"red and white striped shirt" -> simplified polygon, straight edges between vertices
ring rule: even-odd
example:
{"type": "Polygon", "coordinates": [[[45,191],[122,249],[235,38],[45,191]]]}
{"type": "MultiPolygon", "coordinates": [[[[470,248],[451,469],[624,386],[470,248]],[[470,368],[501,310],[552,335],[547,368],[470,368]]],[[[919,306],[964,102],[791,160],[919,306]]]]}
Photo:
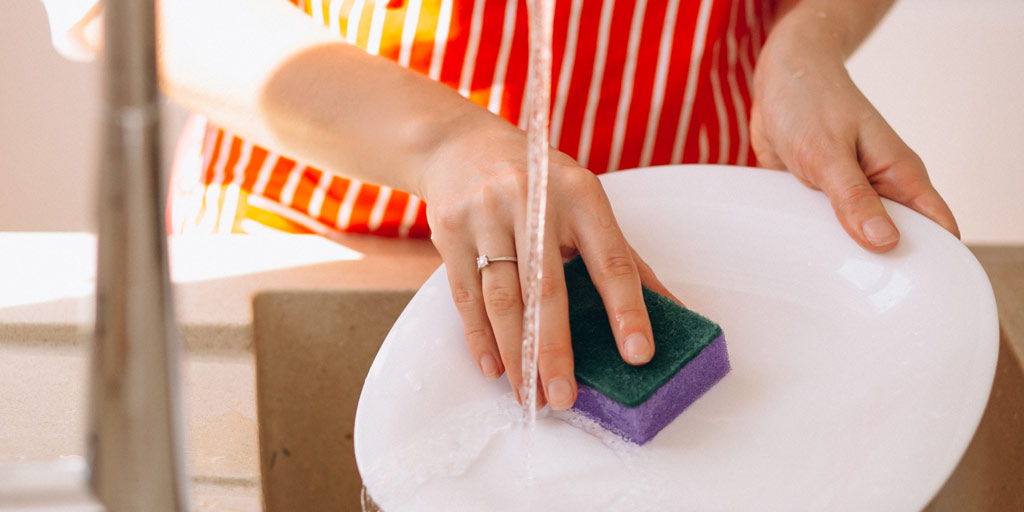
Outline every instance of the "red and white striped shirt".
{"type": "MultiPolygon", "coordinates": [[[[551,143],[596,173],[645,166],[676,163],[754,164],[748,130],[754,62],[766,36],[773,0],[557,0],[555,8],[552,82],[551,143]]],[[[524,125],[524,89],[527,71],[527,14],[525,0],[292,0],[298,7],[354,45],[448,85],[463,96],[515,124],[524,125]]],[[[402,191],[345,178],[345,169],[320,170],[247,142],[223,129],[208,125],[201,145],[202,169],[195,174],[206,191],[194,204],[207,211],[217,210],[223,219],[203,222],[198,214],[172,214],[172,231],[188,231],[198,225],[229,227],[240,200],[226,196],[241,194],[251,209],[286,220],[264,223],[284,230],[333,234],[348,232],[395,236],[424,236],[429,233],[423,201],[402,191]]]]}

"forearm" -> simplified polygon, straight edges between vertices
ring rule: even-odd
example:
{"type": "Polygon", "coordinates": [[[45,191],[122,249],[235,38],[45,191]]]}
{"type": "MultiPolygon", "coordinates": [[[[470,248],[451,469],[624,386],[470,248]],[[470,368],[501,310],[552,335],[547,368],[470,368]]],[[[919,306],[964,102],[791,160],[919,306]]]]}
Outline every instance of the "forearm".
{"type": "Polygon", "coordinates": [[[777,36],[796,40],[803,44],[825,45],[825,50],[838,52],[842,59],[848,58],[873,30],[895,2],[895,0],[778,0],[776,4],[775,21],[772,31],[777,36]]]}
{"type": "Polygon", "coordinates": [[[380,57],[371,56],[347,44],[281,0],[170,0],[162,2],[160,20],[161,83],[166,94],[245,138],[327,170],[419,193],[420,173],[441,143],[464,126],[505,126],[506,122],[469,102],[449,88],[380,57]]]}

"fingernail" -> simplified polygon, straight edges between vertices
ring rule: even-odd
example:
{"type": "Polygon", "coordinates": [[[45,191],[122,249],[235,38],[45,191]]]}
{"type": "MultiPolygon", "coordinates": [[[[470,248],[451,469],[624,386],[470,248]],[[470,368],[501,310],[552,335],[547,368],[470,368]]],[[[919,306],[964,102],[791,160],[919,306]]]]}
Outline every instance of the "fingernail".
{"type": "Polygon", "coordinates": [[[878,216],[864,222],[862,228],[864,235],[870,243],[876,246],[882,246],[887,245],[898,240],[899,234],[891,222],[883,216],[878,216]]]}
{"type": "Polygon", "coordinates": [[[546,393],[549,403],[553,409],[561,410],[567,409],[572,406],[572,391],[571,386],[566,378],[556,378],[549,382],[546,389],[546,393]]]}
{"type": "Polygon", "coordinates": [[[496,379],[499,375],[497,364],[493,356],[489,354],[485,354],[480,357],[479,363],[481,372],[487,379],[491,380],[496,379]]]}
{"type": "Polygon", "coordinates": [[[650,357],[650,344],[645,336],[640,333],[633,333],[627,337],[624,344],[625,354],[629,362],[633,364],[643,364],[648,362],[650,357]]]}

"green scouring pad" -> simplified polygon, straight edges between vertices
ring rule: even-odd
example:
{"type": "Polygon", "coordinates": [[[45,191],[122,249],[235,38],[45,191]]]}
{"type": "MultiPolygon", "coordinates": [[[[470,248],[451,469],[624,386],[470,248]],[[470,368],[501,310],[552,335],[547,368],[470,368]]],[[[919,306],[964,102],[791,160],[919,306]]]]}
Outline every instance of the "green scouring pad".
{"type": "Polygon", "coordinates": [[[724,336],[717,324],[665,297],[644,287],[643,295],[651,321],[656,352],[649,363],[634,367],[623,360],[617,348],[604,305],[580,256],[565,264],[564,270],[569,297],[570,324],[576,376],[579,385],[579,393],[573,409],[595,420],[607,429],[634,443],[643,445],[729,372],[730,368],[724,336]]]}

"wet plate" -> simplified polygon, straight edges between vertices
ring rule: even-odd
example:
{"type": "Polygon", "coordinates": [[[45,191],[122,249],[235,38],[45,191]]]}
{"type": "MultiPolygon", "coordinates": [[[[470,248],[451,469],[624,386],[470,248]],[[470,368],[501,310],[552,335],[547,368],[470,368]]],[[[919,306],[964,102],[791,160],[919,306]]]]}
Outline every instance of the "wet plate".
{"type": "Polygon", "coordinates": [[[851,241],[835,220],[826,198],[784,173],[735,167],[673,166],[617,173],[602,178],[624,233],[670,289],[692,308],[722,324],[728,343],[733,371],[644,447],[632,446],[569,414],[542,414],[533,435],[525,433],[505,379],[485,382],[468,353],[443,267],[427,281],[392,329],[372,367],[361,395],[355,423],[355,456],[368,489],[385,511],[428,510],[619,510],[917,510],[924,506],[950,475],[973,435],[987,400],[997,357],[998,326],[991,286],[977,261],[961,243],[925,218],[897,204],[885,203],[903,234],[899,248],[885,255],[870,254],[851,241]]]}

